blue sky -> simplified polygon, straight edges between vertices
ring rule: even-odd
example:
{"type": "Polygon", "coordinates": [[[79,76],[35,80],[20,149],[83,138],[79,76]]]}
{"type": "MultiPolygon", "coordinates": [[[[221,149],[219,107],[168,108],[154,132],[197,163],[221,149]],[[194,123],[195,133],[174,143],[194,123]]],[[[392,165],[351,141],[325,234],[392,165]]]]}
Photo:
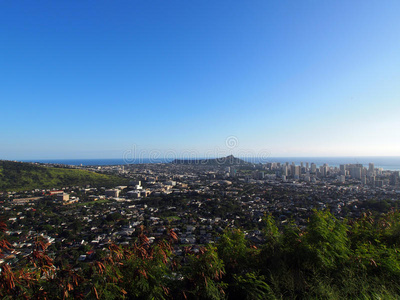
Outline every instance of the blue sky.
{"type": "Polygon", "coordinates": [[[143,1],[0,1],[0,159],[93,158],[118,158],[131,149],[145,153],[174,151],[178,155],[187,152],[196,153],[200,156],[212,153],[268,153],[272,156],[327,156],[400,155],[400,1],[259,1],[143,1]],[[237,144],[229,148],[225,142],[231,136],[237,144]]]}

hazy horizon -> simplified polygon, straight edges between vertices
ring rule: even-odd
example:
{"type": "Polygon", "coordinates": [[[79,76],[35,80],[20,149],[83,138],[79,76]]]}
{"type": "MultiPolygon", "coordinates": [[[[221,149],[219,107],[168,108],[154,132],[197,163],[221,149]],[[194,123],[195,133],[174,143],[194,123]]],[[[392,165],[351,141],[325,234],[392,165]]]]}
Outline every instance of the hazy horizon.
{"type": "Polygon", "coordinates": [[[0,7],[0,83],[0,96],[3,112],[0,121],[0,159],[16,160],[33,159],[95,159],[120,158],[134,147],[146,153],[186,152],[207,153],[251,153],[276,157],[337,157],[400,156],[400,84],[400,30],[400,1],[302,1],[271,2],[267,1],[240,2],[236,1],[172,1],[109,1],[1,2],[0,7]]]}
{"type": "MultiPolygon", "coordinates": [[[[353,159],[360,158],[400,158],[400,156],[271,156],[269,157],[262,157],[259,159],[265,160],[278,159],[291,158],[296,159],[300,159],[305,158],[303,159],[317,158],[315,159],[332,158],[345,159],[349,158],[353,159]]],[[[96,158],[91,157],[85,158],[66,158],[60,157],[58,158],[26,158],[18,160],[19,159],[9,159],[15,161],[25,161],[27,162],[36,160],[41,161],[47,160],[51,161],[64,160],[72,160],[70,161],[77,160],[124,160],[124,157],[118,157],[96,158]]],[[[221,156],[176,156],[176,158],[169,156],[153,158],[149,157],[137,157],[131,158],[136,160],[145,159],[143,160],[152,159],[158,160],[189,159],[212,159],[221,158],[229,156],[229,155],[221,156]]],[[[256,156],[237,156],[233,155],[234,157],[242,159],[251,158],[259,158],[256,156]]]]}
{"type": "MultiPolygon", "coordinates": [[[[367,166],[371,163],[375,164],[375,168],[381,168],[385,170],[400,170],[400,156],[393,156],[389,157],[381,156],[370,156],[348,157],[324,157],[319,157],[236,157],[246,161],[255,164],[263,163],[262,164],[275,162],[284,163],[294,163],[297,165],[309,163],[315,163],[318,167],[327,164],[332,167],[338,167],[343,164],[360,164],[367,166]]],[[[130,157],[120,158],[96,159],[95,158],[83,159],[33,159],[21,160],[24,162],[33,162],[55,164],[73,165],[77,166],[81,165],[85,166],[94,165],[114,165],[137,164],[160,163],[171,163],[174,159],[183,160],[188,160],[219,159],[223,158],[223,156],[216,157],[212,156],[206,157],[182,157],[178,156],[172,157],[161,157],[138,157],[134,158],[130,157]]]]}

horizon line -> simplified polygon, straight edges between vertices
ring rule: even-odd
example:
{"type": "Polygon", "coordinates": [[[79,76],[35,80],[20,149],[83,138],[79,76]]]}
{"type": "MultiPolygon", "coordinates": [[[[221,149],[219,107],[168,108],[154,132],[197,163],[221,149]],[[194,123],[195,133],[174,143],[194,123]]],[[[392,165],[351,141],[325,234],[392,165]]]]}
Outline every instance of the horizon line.
{"type": "MultiPolygon", "coordinates": [[[[400,158],[400,155],[351,155],[329,156],[330,155],[324,156],[314,155],[304,156],[295,156],[297,155],[289,156],[271,156],[267,157],[247,156],[237,156],[233,155],[233,157],[238,158],[258,158],[262,160],[268,160],[271,158],[347,158],[354,157],[361,158],[363,157],[368,158],[375,157],[379,158],[385,157],[400,158]]],[[[127,160],[123,157],[110,157],[106,158],[101,158],[35,158],[13,159],[0,159],[0,160],[17,161],[29,161],[34,162],[35,160],[39,161],[40,160],[119,160],[127,160]]],[[[231,155],[227,155],[225,156],[214,157],[198,156],[186,156],[188,157],[183,156],[179,158],[175,157],[160,157],[156,158],[148,157],[139,157],[131,158],[128,160],[144,160],[142,159],[151,160],[163,160],[186,159],[214,159],[228,157],[231,155]]]]}

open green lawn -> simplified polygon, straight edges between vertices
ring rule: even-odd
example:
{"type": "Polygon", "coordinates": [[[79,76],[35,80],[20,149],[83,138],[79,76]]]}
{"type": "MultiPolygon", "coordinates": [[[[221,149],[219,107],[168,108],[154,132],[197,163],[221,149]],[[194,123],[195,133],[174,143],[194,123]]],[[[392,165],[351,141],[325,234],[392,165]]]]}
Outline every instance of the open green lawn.
{"type": "Polygon", "coordinates": [[[176,216],[169,216],[165,218],[169,221],[177,221],[181,219],[180,217],[176,216]]]}
{"type": "Polygon", "coordinates": [[[81,202],[74,204],[79,207],[80,206],[85,206],[99,204],[109,203],[113,201],[109,199],[103,199],[99,200],[85,202],[81,202]]]}

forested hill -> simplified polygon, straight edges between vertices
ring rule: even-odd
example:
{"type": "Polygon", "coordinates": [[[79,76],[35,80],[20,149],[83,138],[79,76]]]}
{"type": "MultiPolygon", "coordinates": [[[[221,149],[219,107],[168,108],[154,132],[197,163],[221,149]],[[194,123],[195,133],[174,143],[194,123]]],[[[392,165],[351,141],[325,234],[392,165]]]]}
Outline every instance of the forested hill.
{"type": "Polygon", "coordinates": [[[28,163],[8,161],[0,161],[0,191],[18,191],[49,188],[56,188],[74,185],[84,186],[82,185],[103,186],[108,187],[125,184],[128,179],[102,174],[100,174],[84,170],[75,169],[59,168],[50,167],[28,163]]]}

